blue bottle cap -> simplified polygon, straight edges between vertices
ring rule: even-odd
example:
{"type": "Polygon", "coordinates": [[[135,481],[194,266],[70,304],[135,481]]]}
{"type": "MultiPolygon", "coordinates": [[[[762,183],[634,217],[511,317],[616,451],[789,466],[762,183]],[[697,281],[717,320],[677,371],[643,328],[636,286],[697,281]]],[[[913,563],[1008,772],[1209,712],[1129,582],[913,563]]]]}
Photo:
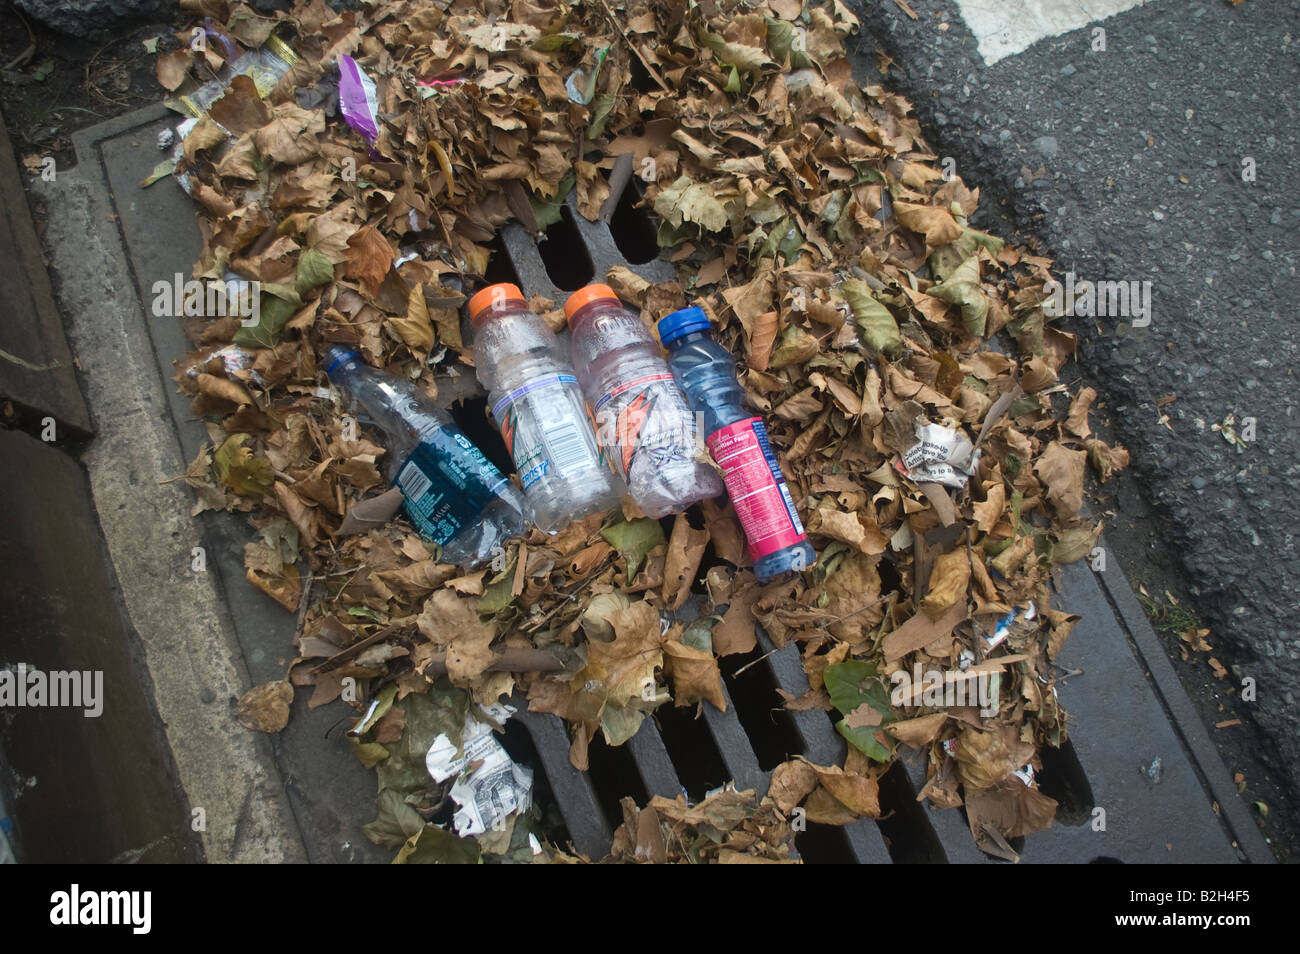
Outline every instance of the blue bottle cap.
{"type": "Polygon", "coordinates": [[[673,312],[659,321],[658,328],[661,342],[665,345],[691,332],[710,330],[710,324],[707,316],[701,308],[692,306],[673,312]]]}
{"type": "Polygon", "coordinates": [[[329,349],[326,356],[326,363],[324,370],[327,375],[331,374],[339,365],[349,360],[358,356],[359,352],[354,349],[348,349],[338,346],[334,346],[329,349]]]}

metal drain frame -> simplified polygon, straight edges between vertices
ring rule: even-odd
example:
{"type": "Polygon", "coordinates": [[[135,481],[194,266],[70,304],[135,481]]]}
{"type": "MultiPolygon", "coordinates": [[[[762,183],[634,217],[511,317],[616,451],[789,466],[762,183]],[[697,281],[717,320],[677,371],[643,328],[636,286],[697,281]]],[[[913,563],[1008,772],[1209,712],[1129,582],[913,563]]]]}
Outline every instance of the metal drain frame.
{"type": "MultiPolygon", "coordinates": [[[[1057,776],[1067,774],[1062,762],[1076,761],[1083,778],[1056,779],[1046,765],[1039,775],[1040,785],[1060,785],[1076,794],[1070,807],[1079,825],[1060,822],[1019,842],[1020,860],[1031,863],[1142,862],[1272,862],[1266,843],[1247,816],[1208,737],[1195,716],[1145,618],[1122,611],[1122,594],[1133,600],[1121,570],[1111,567],[1104,584],[1083,561],[1061,568],[1055,604],[1083,617],[1061,651],[1060,666],[1084,671],[1060,687],[1060,697],[1071,719],[1067,753],[1053,760],[1057,776]],[[1162,761],[1158,783],[1140,770],[1157,757],[1162,761]],[[1080,804],[1079,791],[1092,795],[1080,804]]],[[[904,749],[891,775],[892,788],[909,793],[912,803],[893,805],[913,844],[906,849],[892,844],[879,823],[863,819],[842,829],[844,859],[864,863],[900,861],[994,862],[976,847],[963,813],[913,801],[926,780],[926,754],[904,749]]],[[[518,696],[519,716],[531,735],[576,849],[592,858],[602,857],[610,846],[611,830],[590,775],[574,770],[568,759],[569,734],[555,715],[528,712],[524,698],[518,696]]],[[[740,788],[766,794],[769,782],[724,684],[728,707],[724,713],[703,702],[703,721],[721,759],[723,772],[740,788]]],[[[651,282],[673,281],[676,269],[662,258],[638,265],[625,260],[606,221],[589,222],[578,212],[572,193],[566,200],[569,215],[593,267],[592,281],[601,281],[609,268],[622,265],[651,282]]],[[[627,745],[646,793],[672,798],[685,791],[656,720],[649,717],[627,745]]],[[[557,288],[532,237],[513,222],[501,233],[505,252],[525,295],[540,294],[562,305],[570,291],[557,288]]],[[[802,756],[820,765],[842,764],[846,744],[823,711],[790,712],[802,756]]],[[[795,697],[809,689],[800,654],[794,644],[777,649],[759,626],[757,635],[764,657],[750,668],[795,697]]],[[[622,197],[614,191],[604,207],[612,210],[622,197]]],[[[781,707],[781,698],[773,693],[772,708],[781,707]]]]}
{"type": "MultiPolygon", "coordinates": [[[[1061,665],[1087,671],[1061,685],[1061,698],[1071,716],[1071,741],[1096,806],[1107,810],[1107,830],[1060,824],[1026,839],[1021,855],[1025,862],[1079,862],[1102,858],[1133,862],[1269,862],[1273,860],[1124,578],[1112,562],[1112,569],[1095,575],[1082,563],[1064,568],[1059,606],[1084,616],[1062,649],[1061,665]],[[1138,770],[1157,756],[1164,764],[1162,780],[1155,785],[1138,770]]],[[[190,349],[177,323],[149,318],[150,280],[190,268],[199,244],[191,200],[178,189],[137,187],[157,162],[156,134],[179,120],[159,104],[79,132],[73,137],[80,168],[74,170],[102,207],[113,210],[118,240],[132,269],[139,307],[163,380],[171,378],[171,361],[190,349]]],[[[299,693],[289,725],[271,744],[309,861],[388,861],[388,853],[356,840],[359,807],[374,798],[374,778],[337,741],[338,719],[325,708],[310,710],[299,693]]],[[[248,529],[236,515],[207,513],[199,521],[252,684],[283,677],[278,660],[292,635],[293,623],[276,604],[245,585],[241,555],[248,529]]],[[[575,848],[594,859],[605,855],[612,834],[592,778],[570,766],[568,730],[557,716],[529,712],[523,704],[517,717],[528,733],[575,848]]],[[[906,818],[916,842],[939,849],[910,856],[893,845],[901,860],[989,861],[975,846],[960,811],[935,811],[927,805],[906,818]]],[[[742,787],[765,791],[768,780],[732,704],[724,714],[704,703],[704,722],[727,772],[742,787]]],[[[587,222],[568,198],[571,219],[600,280],[611,265],[621,265],[651,281],[671,280],[676,273],[668,261],[629,264],[619,252],[608,224],[587,222]]],[[[676,796],[682,789],[670,754],[652,718],[626,746],[646,793],[676,796]]],[[[518,225],[503,229],[503,246],[523,290],[562,302],[568,293],[555,288],[533,239],[518,225]]],[[[823,712],[789,712],[803,755],[822,765],[842,760],[845,745],[823,712]]],[[[747,671],[797,696],[808,688],[795,646],[775,650],[760,631],[765,658],[747,671]]],[[[842,830],[845,861],[895,861],[879,824],[863,820],[842,830]]],[[[195,454],[206,437],[183,395],[167,387],[169,413],[186,460],[195,454]]],[[[923,759],[904,754],[902,782],[914,792],[925,782],[923,759]]]]}

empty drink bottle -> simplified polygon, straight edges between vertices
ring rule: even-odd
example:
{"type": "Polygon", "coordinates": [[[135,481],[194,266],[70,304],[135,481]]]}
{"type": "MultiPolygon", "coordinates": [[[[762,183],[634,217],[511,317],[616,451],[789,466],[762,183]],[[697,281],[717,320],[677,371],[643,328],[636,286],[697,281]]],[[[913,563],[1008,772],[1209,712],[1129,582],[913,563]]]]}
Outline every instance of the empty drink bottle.
{"type": "Polygon", "coordinates": [[[474,331],[474,356],[478,380],[489,392],[490,409],[511,454],[538,526],[549,532],[556,532],[574,519],[619,505],[623,492],[622,483],[601,452],[579,383],[558,339],[541,318],[529,309],[519,289],[512,284],[496,284],[479,291],[468,303],[474,331]]]}
{"type": "Polygon", "coordinates": [[[703,413],[707,448],[723,471],[726,487],[747,538],[756,577],[763,582],[787,571],[805,569],[816,561],[816,552],[808,541],[782,473],[771,449],[763,422],[749,411],[732,356],[713,339],[708,318],[699,307],[691,307],[671,313],[659,322],[660,339],[669,352],[669,364],[695,410],[703,413]]]}
{"type": "Polygon", "coordinates": [[[328,351],[324,369],[333,384],[343,392],[351,408],[371,419],[388,437],[387,477],[403,494],[406,513],[421,535],[442,547],[443,560],[464,566],[487,560],[506,538],[522,533],[528,524],[527,506],[521,494],[443,412],[411,382],[368,367],[354,350],[335,346],[328,351]]]}
{"type": "Polygon", "coordinates": [[[625,308],[608,285],[591,284],[572,294],[564,305],[572,337],[573,362],[587,398],[593,408],[600,444],[619,464],[633,498],[643,513],[655,518],[686,509],[691,503],[721,495],[724,487],[715,468],[709,462],[695,428],[691,410],[653,338],[638,316],[625,308]]]}

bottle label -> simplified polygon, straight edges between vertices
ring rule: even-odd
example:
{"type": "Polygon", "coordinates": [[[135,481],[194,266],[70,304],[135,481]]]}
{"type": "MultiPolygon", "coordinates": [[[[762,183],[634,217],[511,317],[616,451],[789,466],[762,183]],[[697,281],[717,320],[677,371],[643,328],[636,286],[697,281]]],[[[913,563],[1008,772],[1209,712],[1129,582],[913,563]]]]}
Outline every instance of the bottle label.
{"type": "Polygon", "coordinates": [[[504,490],[508,481],[461,432],[447,428],[426,428],[421,435],[421,441],[398,470],[397,484],[403,495],[406,512],[420,534],[439,545],[445,545],[470,524],[478,520],[480,512],[504,490]]]}
{"type": "Polygon", "coordinates": [[[694,458],[694,439],[690,410],[670,371],[643,376],[622,384],[603,395],[594,405],[596,425],[602,449],[614,449],[626,478],[635,453],[648,453],[657,467],[678,459],[694,458]]]}
{"type": "Polygon", "coordinates": [[[589,415],[576,377],[569,374],[555,374],[539,378],[502,396],[491,409],[525,490],[544,477],[554,475],[565,476],[602,467],[602,456],[596,448],[589,415]],[[559,394],[538,394],[558,388],[559,394]]]}
{"type": "Polygon", "coordinates": [[[720,428],[708,437],[707,444],[711,454],[722,470],[726,487],[748,541],[750,557],[755,560],[800,542],[804,537],[804,529],[778,464],[772,452],[761,417],[752,417],[720,428]]]}

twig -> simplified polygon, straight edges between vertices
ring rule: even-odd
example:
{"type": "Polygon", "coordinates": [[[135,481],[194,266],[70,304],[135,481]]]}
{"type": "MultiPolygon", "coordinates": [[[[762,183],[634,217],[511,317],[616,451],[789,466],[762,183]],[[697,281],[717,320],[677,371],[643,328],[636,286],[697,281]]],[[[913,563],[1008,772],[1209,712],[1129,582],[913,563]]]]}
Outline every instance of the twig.
{"type": "Polygon", "coordinates": [[[29,36],[29,44],[22,52],[2,68],[6,71],[15,69],[27,63],[34,55],[36,51],[36,38],[31,26],[18,8],[14,5],[11,10],[22,22],[29,36]]]}
{"type": "Polygon", "coordinates": [[[733,677],[737,677],[750,668],[777,652],[778,648],[775,648],[737,670],[733,675],[733,677]]]}

